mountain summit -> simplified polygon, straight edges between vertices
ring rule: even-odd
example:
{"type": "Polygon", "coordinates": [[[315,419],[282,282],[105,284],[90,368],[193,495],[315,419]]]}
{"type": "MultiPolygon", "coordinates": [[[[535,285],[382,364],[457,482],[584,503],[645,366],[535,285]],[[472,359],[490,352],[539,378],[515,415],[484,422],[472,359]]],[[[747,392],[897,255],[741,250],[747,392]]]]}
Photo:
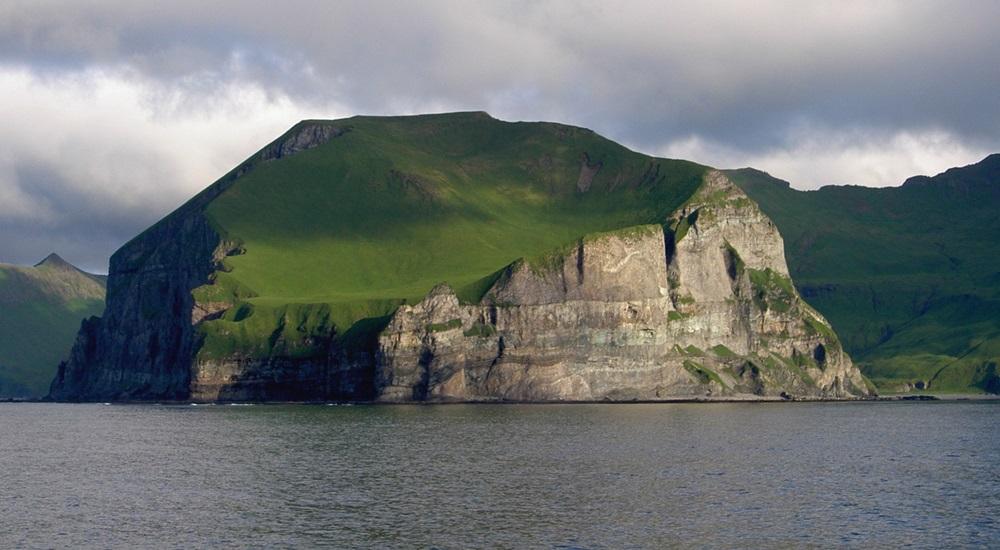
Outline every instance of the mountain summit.
{"type": "Polygon", "coordinates": [[[850,397],[870,392],[826,320],[802,300],[789,278],[782,241],[774,224],[722,173],[694,163],[643,156],[582,128],[550,123],[507,123],[481,112],[403,117],[369,117],[301,122],[174,212],[121,248],[111,259],[107,313],[84,324],[69,361],[61,366],[50,393],[56,399],[298,400],[618,400],[723,397],[850,397]]]}
{"type": "Polygon", "coordinates": [[[34,267],[38,268],[42,267],[58,269],[71,269],[76,270],[75,266],[67,262],[57,254],[52,252],[41,261],[34,265],[34,267]]]}

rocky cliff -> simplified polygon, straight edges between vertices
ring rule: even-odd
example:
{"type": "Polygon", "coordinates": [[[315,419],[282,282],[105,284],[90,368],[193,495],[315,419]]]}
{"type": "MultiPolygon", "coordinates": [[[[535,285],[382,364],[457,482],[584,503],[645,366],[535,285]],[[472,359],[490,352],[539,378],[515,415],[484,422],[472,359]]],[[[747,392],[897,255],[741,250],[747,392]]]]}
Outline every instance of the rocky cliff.
{"type": "Polygon", "coordinates": [[[60,400],[376,400],[384,402],[478,400],[651,400],[686,398],[856,397],[869,392],[826,320],[804,302],[790,282],[780,235],[769,219],[722,174],[690,163],[644,157],[582,129],[559,125],[503,123],[480,113],[431,116],[302,123],[118,251],[112,258],[105,315],[84,321],[69,360],[61,364],[49,397],[60,400]],[[514,250],[532,252],[490,276],[481,276],[510,262],[514,250]],[[433,280],[463,283],[432,287],[433,280]]]}
{"type": "Polygon", "coordinates": [[[84,320],[68,360],[61,363],[50,388],[49,398],[59,400],[146,399],[185,400],[192,397],[192,372],[197,373],[196,356],[202,340],[196,329],[201,321],[212,318],[233,305],[236,297],[224,295],[216,299],[197,301],[191,291],[212,281],[227,270],[223,260],[242,251],[237,241],[223,237],[205,215],[204,208],[241,177],[259,166],[317,146],[343,133],[341,129],[327,124],[301,123],[155,225],[119,249],[110,260],[105,315],[84,320]]]}
{"type": "Polygon", "coordinates": [[[773,223],[720,172],[708,173],[703,186],[665,225],[645,225],[584,237],[573,247],[533,261],[521,260],[508,267],[480,304],[462,306],[450,287],[439,285],[418,305],[401,307],[380,337],[375,390],[380,401],[473,400],[654,400],[689,397],[847,397],[867,394],[865,381],[847,356],[826,320],[803,301],[791,284],[784,258],[783,243],[773,223]]]}

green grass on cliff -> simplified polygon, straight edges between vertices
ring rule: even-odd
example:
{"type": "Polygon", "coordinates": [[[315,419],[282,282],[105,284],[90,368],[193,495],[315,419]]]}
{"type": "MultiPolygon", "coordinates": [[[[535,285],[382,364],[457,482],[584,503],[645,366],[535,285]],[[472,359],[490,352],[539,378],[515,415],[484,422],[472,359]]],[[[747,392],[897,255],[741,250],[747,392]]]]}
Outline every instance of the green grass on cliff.
{"type": "Polygon", "coordinates": [[[82,319],[94,315],[100,315],[104,306],[104,282],[102,278],[80,272],[57,257],[51,257],[34,268],[0,264],[0,398],[38,398],[46,394],[59,362],[67,357],[82,319]]]}
{"type": "Polygon", "coordinates": [[[776,223],[784,239],[791,276],[805,299],[828,318],[862,371],[885,392],[919,384],[937,392],[997,391],[996,365],[1000,362],[1000,255],[996,254],[1000,231],[1000,155],[994,155],[975,165],[950,170],[932,178],[913,178],[901,187],[878,189],[850,186],[833,186],[810,192],[792,190],[786,183],[754,170],[731,170],[728,175],[749,194],[776,223]]]}
{"type": "MultiPolygon", "coordinates": [[[[268,338],[277,327],[302,326],[299,336],[308,334],[318,321],[296,304],[322,305],[324,321],[342,332],[363,318],[376,323],[401,303],[418,302],[436,283],[447,282],[466,300],[478,300],[501,268],[520,257],[534,257],[590,233],[665,221],[668,215],[692,194],[706,168],[690,162],[656,159],[630,151],[588,130],[556,124],[501,122],[479,112],[413,117],[359,117],[331,122],[350,131],[320,146],[277,161],[259,164],[209,205],[206,214],[219,231],[242,242],[247,253],[226,259],[230,272],[220,275],[218,288],[201,288],[196,294],[226,294],[238,289],[253,307],[252,314],[238,318],[232,310],[222,319],[205,323],[203,356],[222,355],[268,338]],[[585,156],[602,166],[585,192],[576,188],[585,156]]],[[[274,342],[288,342],[280,334],[274,342]]]]}

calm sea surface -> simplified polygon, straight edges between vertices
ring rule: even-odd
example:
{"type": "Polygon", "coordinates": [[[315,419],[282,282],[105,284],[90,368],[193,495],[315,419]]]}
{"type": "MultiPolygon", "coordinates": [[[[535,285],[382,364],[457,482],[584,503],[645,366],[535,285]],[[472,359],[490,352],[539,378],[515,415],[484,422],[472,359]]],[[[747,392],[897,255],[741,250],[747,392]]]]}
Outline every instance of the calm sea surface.
{"type": "Polygon", "coordinates": [[[1000,402],[883,403],[360,406],[203,406],[0,404],[0,548],[92,547],[473,547],[608,548],[684,546],[736,547],[887,546],[943,547],[1000,545],[1000,402]]]}

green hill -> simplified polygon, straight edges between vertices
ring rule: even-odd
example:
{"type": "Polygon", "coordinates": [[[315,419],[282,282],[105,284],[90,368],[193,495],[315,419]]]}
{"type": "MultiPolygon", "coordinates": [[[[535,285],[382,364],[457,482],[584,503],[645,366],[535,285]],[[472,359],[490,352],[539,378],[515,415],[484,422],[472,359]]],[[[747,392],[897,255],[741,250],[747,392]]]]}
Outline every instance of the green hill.
{"type": "Polygon", "coordinates": [[[633,152],[586,129],[548,123],[507,123],[481,112],[409,117],[357,117],[324,123],[345,131],[343,135],[274,163],[257,163],[209,204],[205,214],[219,233],[237,240],[245,253],[225,259],[228,272],[219,274],[215,282],[194,291],[199,302],[240,301],[245,305],[229,309],[223,318],[202,323],[205,338],[200,357],[270,354],[276,340],[291,346],[296,332],[321,331],[332,322],[342,333],[363,318],[353,332],[376,326],[401,303],[419,301],[436,283],[447,282],[466,300],[478,300],[497,271],[518,258],[534,256],[571,243],[581,235],[647,223],[660,223],[694,192],[706,168],[690,162],[652,158],[633,152]],[[578,186],[588,186],[591,192],[578,193],[578,186]]]}
{"type": "Polygon", "coordinates": [[[703,392],[791,395],[862,395],[867,386],[824,321],[792,291],[775,226],[725,177],[700,164],[641,155],[585,129],[545,122],[506,122],[475,112],[401,117],[355,117],[339,120],[303,121],[118,250],[111,259],[106,314],[83,324],[70,359],[59,367],[50,395],[53,399],[282,400],[421,398],[432,383],[451,396],[524,399],[661,398],[703,392]],[[433,309],[403,333],[390,317],[405,304],[433,309]],[[414,382],[387,383],[398,364],[400,381],[415,367],[414,382]],[[429,374],[440,336],[442,369],[429,374]],[[725,365],[726,372],[710,374],[711,365],[725,365]],[[621,367],[604,369],[601,356],[621,367]],[[511,287],[484,300],[486,292],[511,287]]]}
{"type": "Polygon", "coordinates": [[[901,187],[877,189],[853,186],[830,186],[807,192],[791,189],[787,183],[752,168],[727,172],[757,203],[774,220],[785,239],[789,268],[802,295],[828,318],[863,371],[883,392],[926,388],[938,392],[1000,391],[1000,256],[996,253],[1000,230],[1000,155],[995,154],[974,165],[949,170],[936,176],[910,178],[901,187]]]}
{"type": "Polygon", "coordinates": [[[83,318],[100,314],[104,307],[104,278],[82,272],[66,262],[54,253],[32,268],[0,264],[0,398],[24,398],[44,396],[55,373],[57,364],[67,356],[83,318]]]}

